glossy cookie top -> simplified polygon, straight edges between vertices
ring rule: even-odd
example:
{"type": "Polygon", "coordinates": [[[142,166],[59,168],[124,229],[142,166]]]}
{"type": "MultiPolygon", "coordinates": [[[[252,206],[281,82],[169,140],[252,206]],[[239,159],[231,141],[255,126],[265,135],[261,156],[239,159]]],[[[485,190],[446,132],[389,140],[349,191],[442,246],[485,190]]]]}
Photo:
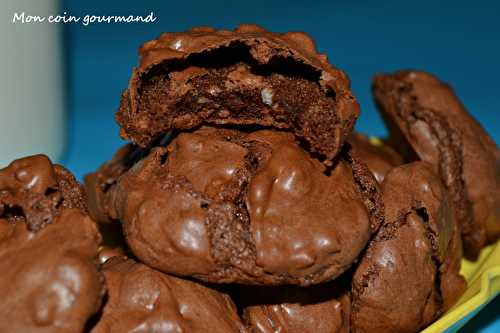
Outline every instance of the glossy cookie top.
{"type": "Polygon", "coordinates": [[[338,281],[331,282],[306,288],[296,287],[282,287],[278,288],[260,287],[242,287],[241,296],[244,308],[243,317],[253,333],[262,333],[286,332],[291,333],[313,332],[324,333],[350,333],[350,310],[351,302],[349,292],[337,285],[338,281]]]}
{"type": "Polygon", "coordinates": [[[204,127],[194,132],[180,134],[166,147],[153,148],[147,156],[122,175],[106,194],[110,209],[107,213],[111,219],[120,219],[123,224],[127,241],[133,252],[144,262],[165,272],[196,277],[206,281],[222,283],[233,282],[260,284],[312,284],[336,277],[351,265],[381,221],[382,206],[377,183],[367,168],[350,157],[340,161],[330,170],[299,147],[290,133],[265,130],[250,133],[217,128],[204,127]]]}
{"type": "Polygon", "coordinates": [[[0,170],[0,269],[2,273],[0,284],[0,292],[3,298],[0,308],[3,317],[0,323],[0,332],[82,332],[88,319],[98,311],[104,290],[102,277],[98,270],[97,253],[101,239],[95,224],[86,214],[82,189],[69,172],[61,167],[52,164],[46,156],[38,155],[14,161],[6,168],[0,170]]]}
{"type": "Polygon", "coordinates": [[[92,333],[149,332],[220,332],[241,333],[246,331],[237,314],[236,309],[229,296],[197,283],[164,274],[126,257],[117,256],[110,259],[104,264],[103,269],[108,289],[108,299],[97,325],[93,328],[92,333]]]}

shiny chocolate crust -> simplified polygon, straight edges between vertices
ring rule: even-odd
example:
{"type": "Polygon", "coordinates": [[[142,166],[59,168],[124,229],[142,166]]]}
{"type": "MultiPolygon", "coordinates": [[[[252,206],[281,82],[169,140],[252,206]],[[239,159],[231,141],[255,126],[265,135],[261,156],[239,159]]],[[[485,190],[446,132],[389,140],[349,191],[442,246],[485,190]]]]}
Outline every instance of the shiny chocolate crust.
{"type": "Polygon", "coordinates": [[[61,166],[52,164],[46,155],[35,155],[13,161],[9,166],[0,170],[0,216],[12,222],[23,216],[23,221],[30,231],[38,231],[46,225],[52,223],[53,219],[65,208],[75,208],[87,214],[87,210],[83,189],[70,172],[61,166]]]}
{"type": "Polygon", "coordinates": [[[382,185],[382,190],[385,207],[385,221],[367,249],[355,271],[352,281],[352,305],[351,318],[352,332],[403,332],[408,333],[420,331],[453,305],[465,290],[465,280],[459,273],[462,252],[460,234],[454,215],[453,202],[439,178],[432,170],[432,166],[424,162],[416,162],[395,168],[387,174],[382,185]]]}
{"type": "Polygon", "coordinates": [[[330,160],[339,152],[344,141],[350,133],[359,114],[359,106],[350,90],[350,83],[345,73],[329,64],[325,55],[317,52],[314,42],[307,34],[301,32],[273,33],[254,25],[241,25],[233,31],[212,29],[207,27],[194,28],[186,32],[162,34],[158,39],[147,42],[140,49],[140,64],[134,70],[127,89],[122,96],[120,107],[115,117],[121,128],[121,137],[144,147],[163,133],[173,129],[192,129],[202,124],[245,125],[259,125],[291,130],[294,134],[308,142],[311,151],[318,153],[330,160]]]}
{"type": "Polygon", "coordinates": [[[239,318],[235,307],[229,296],[195,282],[178,278],[164,274],[126,257],[116,256],[108,260],[103,266],[103,270],[108,291],[108,299],[97,325],[92,329],[90,333],[157,332],[198,332],[245,333],[246,329],[239,318]]]}
{"type": "Polygon", "coordinates": [[[273,333],[277,332],[296,333],[312,332],[317,333],[350,333],[350,299],[349,292],[336,285],[336,281],[305,288],[284,286],[278,288],[274,287],[250,287],[242,292],[244,310],[242,315],[251,333],[273,333]]]}
{"type": "Polygon", "coordinates": [[[103,279],[98,270],[97,253],[101,239],[94,222],[87,216],[81,187],[67,170],[51,163],[49,159],[42,154],[13,161],[8,167],[0,170],[0,270],[2,274],[0,281],[0,292],[2,296],[0,328],[0,332],[83,332],[88,319],[98,311],[104,291],[103,279]]]}
{"type": "Polygon", "coordinates": [[[470,258],[475,259],[488,240],[493,241],[500,235],[500,152],[492,139],[484,130],[468,113],[451,88],[430,74],[416,71],[402,71],[389,75],[379,75],[375,77],[373,88],[375,98],[384,116],[388,121],[393,137],[400,142],[408,142],[419,158],[432,164],[435,171],[439,173],[445,185],[451,193],[456,209],[456,216],[460,224],[465,253],[470,258]]]}
{"type": "Polygon", "coordinates": [[[209,282],[275,285],[282,284],[310,285],[333,279],[350,267],[379,225],[383,216],[383,206],[376,181],[366,166],[347,154],[330,167],[313,158],[296,143],[291,133],[265,130],[250,133],[222,128],[203,127],[193,132],[180,134],[166,147],[157,147],[120,177],[106,194],[109,205],[108,217],[122,221],[126,240],[133,253],[143,262],[166,273],[193,277],[209,282]]]}
{"type": "Polygon", "coordinates": [[[348,143],[351,147],[350,153],[365,164],[373,174],[376,180],[380,183],[382,183],[386,174],[395,167],[403,164],[403,157],[394,150],[391,146],[386,143],[382,142],[375,144],[369,138],[362,134],[358,133],[352,133],[348,139],[348,143]]]}

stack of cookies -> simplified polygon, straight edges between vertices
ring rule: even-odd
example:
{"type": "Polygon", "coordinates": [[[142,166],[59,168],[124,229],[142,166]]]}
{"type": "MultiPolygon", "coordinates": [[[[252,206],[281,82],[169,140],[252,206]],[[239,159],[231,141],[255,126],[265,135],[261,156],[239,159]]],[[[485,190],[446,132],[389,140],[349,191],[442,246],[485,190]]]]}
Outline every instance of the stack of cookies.
{"type": "Polygon", "coordinates": [[[500,235],[500,151],[479,124],[470,116],[449,87],[430,74],[410,70],[375,77],[373,87],[375,99],[391,133],[388,141],[374,140],[352,130],[360,112],[345,73],[329,64],[326,56],[318,53],[311,38],[303,33],[272,33],[252,25],[243,25],[232,31],[196,28],[183,33],[166,33],[140,47],[140,65],[134,69],[116,115],[122,138],[130,141],[97,171],[85,177],[85,191],[66,170],[40,155],[18,160],[0,171],[0,260],[5,272],[0,283],[5,299],[0,306],[2,332],[281,332],[285,333],[382,332],[418,332],[437,319],[458,300],[467,285],[459,272],[462,253],[474,260],[482,248],[500,235]]]}

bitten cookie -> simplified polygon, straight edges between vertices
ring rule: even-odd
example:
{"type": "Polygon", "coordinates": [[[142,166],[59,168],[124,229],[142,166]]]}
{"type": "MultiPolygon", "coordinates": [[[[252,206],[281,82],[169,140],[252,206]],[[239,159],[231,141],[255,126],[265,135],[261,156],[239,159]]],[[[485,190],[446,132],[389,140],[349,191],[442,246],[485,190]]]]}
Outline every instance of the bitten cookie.
{"type": "Polygon", "coordinates": [[[156,148],[119,177],[116,183],[105,193],[109,218],[122,221],[127,242],[134,254],[145,263],[167,273],[194,277],[208,282],[223,283],[237,282],[251,284],[293,284],[308,285],[334,279],[352,265],[382,220],[383,208],[377,182],[365,166],[345,153],[331,168],[313,158],[296,143],[293,134],[275,131],[265,130],[250,133],[218,128],[205,127],[190,133],[181,133],[166,147],[156,148]]]}
{"type": "Polygon", "coordinates": [[[359,160],[366,164],[375,177],[378,182],[382,183],[386,174],[395,167],[403,164],[403,157],[396,152],[392,147],[385,143],[376,144],[370,141],[370,139],[364,135],[359,133],[353,133],[348,139],[348,143],[351,147],[350,153],[359,160]]]}
{"type": "Polygon", "coordinates": [[[0,272],[0,294],[2,294],[0,332],[82,332],[87,321],[99,308],[104,289],[102,276],[98,271],[97,253],[100,240],[95,224],[87,215],[81,187],[67,170],[57,165],[53,165],[47,157],[42,154],[13,161],[7,168],[0,169],[0,272]]]}
{"type": "Polygon", "coordinates": [[[456,216],[460,224],[465,252],[468,257],[475,258],[488,240],[493,241],[500,235],[500,152],[492,139],[476,121],[467,112],[450,87],[431,75],[423,72],[409,71],[402,71],[391,75],[379,75],[375,77],[373,88],[376,100],[384,117],[388,120],[393,137],[400,143],[407,140],[419,158],[432,164],[435,171],[439,173],[445,185],[451,193],[456,211],[456,216]]]}
{"type": "Polygon", "coordinates": [[[465,280],[459,274],[461,254],[461,242],[459,230],[455,221],[453,203],[437,175],[431,170],[432,166],[424,162],[416,162],[395,168],[386,175],[382,188],[385,210],[385,221],[369,245],[355,272],[352,282],[352,307],[351,318],[352,332],[406,332],[417,332],[424,328],[454,304],[465,290],[465,280]]]}
{"type": "Polygon", "coordinates": [[[127,89],[123,94],[116,118],[121,127],[121,136],[145,147],[157,137],[173,129],[192,129],[202,124],[245,125],[260,125],[289,130],[309,143],[311,150],[331,159],[339,152],[344,141],[350,133],[359,114],[359,107],[350,90],[349,81],[345,73],[329,64],[325,55],[317,53],[313,40],[306,34],[301,32],[273,33],[253,25],[242,25],[233,31],[217,30],[208,27],[194,28],[186,32],[162,34],[158,39],[147,42],[140,49],[140,64],[133,72],[127,89]]]}
{"type": "Polygon", "coordinates": [[[92,333],[152,332],[221,332],[242,333],[246,331],[229,296],[194,282],[170,276],[159,272],[125,257],[118,256],[109,259],[103,266],[103,270],[108,291],[108,299],[97,325],[93,328],[92,333]]]}
{"type": "Polygon", "coordinates": [[[335,285],[336,282],[318,285],[305,288],[297,287],[250,287],[242,293],[244,308],[243,316],[252,333],[273,333],[277,332],[296,333],[312,332],[317,333],[350,333],[350,299],[349,292],[335,285]]]}

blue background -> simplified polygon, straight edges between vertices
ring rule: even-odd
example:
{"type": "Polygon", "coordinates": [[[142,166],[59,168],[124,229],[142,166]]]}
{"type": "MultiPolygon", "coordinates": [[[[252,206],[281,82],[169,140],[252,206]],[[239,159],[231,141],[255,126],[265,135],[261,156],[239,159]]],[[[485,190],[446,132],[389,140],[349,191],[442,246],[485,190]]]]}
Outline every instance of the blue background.
{"type": "MultiPolygon", "coordinates": [[[[122,143],[113,116],[118,105],[121,91],[126,87],[132,67],[137,63],[137,48],[142,42],[154,38],[163,31],[180,31],[195,25],[209,25],[214,27],[231,29],[241,23],[256,23],[274,31],[304,30],[316,39],[318,49],[328,55],[331,62],[349,74],[354,92],[362,107],[362,115],[357,124],[357,130],[373,135],[385,135],[386,131],[375,109],[370,92],[371,77],[377,72],[408,68],[423,69],[434,73],[443,80],[451,83],[464,103],[496,141],[500,143],[500,101],[499,97],[500,57],[500,2],[470,1],[416,1],[412,3],[404,1],[255,1],[241,2],[203,1],[68,1],[63,1],[63,10],[72,15],[146,15],[153,10],[158,20],[152,24],[95,24],[85,27],[79,24],[65,25],[68,82],[69,144],[63,163],[80,177],[107,160],[122,143]]],[[[500,298],[494,301],[464,328],[463,332],[500,332],[500,298]]]]}

